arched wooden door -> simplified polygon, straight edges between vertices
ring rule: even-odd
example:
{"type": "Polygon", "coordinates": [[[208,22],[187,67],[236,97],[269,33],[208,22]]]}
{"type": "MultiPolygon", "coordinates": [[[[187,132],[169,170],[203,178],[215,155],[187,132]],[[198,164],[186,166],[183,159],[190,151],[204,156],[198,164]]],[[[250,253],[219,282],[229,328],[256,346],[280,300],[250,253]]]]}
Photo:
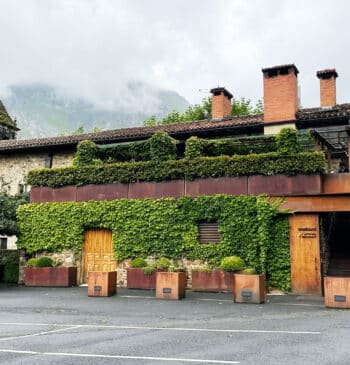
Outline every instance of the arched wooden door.
{"type": "Polygon", "coordinates": [[[116,271],[117,267],[117,262],[114,257],[113,253],[112,236],[112,231],[105,229],[90,229],[85,232],[84,256],[83,277],[83,282],[86,283],[87,281],[89,271],[116,271]]]}

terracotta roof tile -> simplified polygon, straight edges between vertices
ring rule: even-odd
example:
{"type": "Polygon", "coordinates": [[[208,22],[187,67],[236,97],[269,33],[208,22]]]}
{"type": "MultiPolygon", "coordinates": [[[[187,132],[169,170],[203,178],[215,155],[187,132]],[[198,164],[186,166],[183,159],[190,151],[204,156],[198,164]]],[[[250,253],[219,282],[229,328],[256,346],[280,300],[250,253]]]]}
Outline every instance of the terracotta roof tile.
{"type": "Polygon", "coordinates": [[[0,141],[0,151],[5,151],[20,150],[59,146],[74,146],[79,142],[83,140],[91,140],[97,143],[109,143],[124,142],[128,140],[143,139],[149,138],[154,133],[161,130],[165,131],[174,136],[183,133],[195,134],[197,132],[215,130],[222,128],[229,128],[243,126],[263,125],[263,114],[258,115],[224,118],[220,120],[205,120],[164,125],[156,126],[148,126],[110,130],[93,133],[87,133],[75,135],[44,138],[21,140],[4,140],[0,141]]]}
{"type": "Polygon", "coordinates": [[[350,102],[345,104],[340,104],[333,107],[326,107],[308,108],[302,109],[297,112],[296,115],[297,120],[325,119],[330,118],[345,117],[350,116],[350,102]]]}

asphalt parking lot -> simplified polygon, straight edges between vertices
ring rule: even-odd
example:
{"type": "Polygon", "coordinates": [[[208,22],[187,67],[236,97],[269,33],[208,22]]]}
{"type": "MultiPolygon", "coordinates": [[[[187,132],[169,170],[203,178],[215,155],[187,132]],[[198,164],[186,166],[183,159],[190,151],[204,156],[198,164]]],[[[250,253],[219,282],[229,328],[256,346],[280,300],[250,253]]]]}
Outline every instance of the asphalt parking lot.
{"type": "Polygon", "coordinates": [[[106,298],[88,298],[86,287],[68,288],[29,288],[21,286],[4,286],[0,287],[0,364],[12,365],[71,364],[97,364],[101,365],[120,364],[317,364],[350,364],[350,311],[324,308],[323,298],[308,296],[268,296],[267,303],[262,305],[234,304],[229,294],[197,293],[187,292],[186,300],[178,301],[155,300],[154,292],[122,289],[118,290],[117,296],[106,298]]]}

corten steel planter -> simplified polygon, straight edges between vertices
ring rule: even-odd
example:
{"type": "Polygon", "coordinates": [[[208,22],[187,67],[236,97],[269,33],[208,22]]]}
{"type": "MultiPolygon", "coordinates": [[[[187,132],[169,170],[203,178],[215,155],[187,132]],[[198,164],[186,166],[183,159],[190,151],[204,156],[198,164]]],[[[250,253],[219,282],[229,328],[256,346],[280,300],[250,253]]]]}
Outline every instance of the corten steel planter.
{"type": "Polygon", "coordinates": [[[326,307],[335,308],[341,308],[350,309],[350,277],[324,277],[324,285],[325,305],[326,307]]]}
{"type": "Polygon", "coordinates": [[[235,303],[252,303],[259,304],[265,302],[265,279],[264,275],[235,274],[233,276],[233,299],[235,303]]]}
{"type": "Polygon", "coordinates": [[[26,286],[65,287],[77,286],[77,267],[26,267],[25,270],[25,284],[26,286]]]}
{"type": "Polygon", "coordinates": [[[185,297],[186,283],[186,272],[156,272],[156,299],[162,299],[177,300],[181,299],[185,297]]]}
{"type": "Polygon", "coordinates": [[[117,272],[115,271],[108,272],[94,271],[90,271],[88,274],[88,296],[95,297],[108,297],[116,294],[117,288],[116,290],[117,278],[117,272]]]}
{"type": "Polygon", "coordinates": [[[211,292],[232,292],[233,271],[231,272],[220,270],[214,270],[208,271],[201,270],[197,271],[192,271],[192,291],[211,292]]]}
{"type": "Polygon", "coordinates": [[[156,269],[152,274],[148,275],[144,273],[142,268],[127,268],[127,288],[130,289],[147,289],[151,290],[152,289],[156,289],[156,269]]]}

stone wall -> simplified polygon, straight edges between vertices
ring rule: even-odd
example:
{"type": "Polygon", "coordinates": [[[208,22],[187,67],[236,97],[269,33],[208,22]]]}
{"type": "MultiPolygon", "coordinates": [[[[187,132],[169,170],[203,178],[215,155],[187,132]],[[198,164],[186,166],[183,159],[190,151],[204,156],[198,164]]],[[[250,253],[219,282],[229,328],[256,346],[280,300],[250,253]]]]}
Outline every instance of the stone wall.
{"type": "MultiPolygon", "coordinates": [[[[82,252],[75,252],[71,250],[64,250],[63,252],[57,253],[42,252],[37,254],[35,257],[48,257],[52,258],[55,262],[59,262],[61,266],[69,267],[70,266],[77,266],[78,285],[82,283],[82,256],[83,258],[82,252]]],[[[130,265],[130,260],[125,260],[117,264],[117,283],[118,287],[127,287],[127,269],[130,265]]],[[[186,268],[188,281],[187,282],[188,286],[191,287],[191,276],[192,268],[195,267],[203,266],[199,260],[193,261],[189,261],[184,259],[176,263],[186,268]]],[[[24,284],[24,269],[26,265],[26,260],[24,256],[24,251],[21,251],[20,261],[19,276],[19,283],[24,284]]],[[[149,265],[153,264],[155,260],[152,256],[147,259],[148,266],[149,265]]]]}
{"type": "MultiPolygon", "coordinates": [[[[19,193],[20,185],[23,185],[25,191],[29,191],[30,187],[25,187],[25,178],[28,172],[33,169],[45,168],[45,164],[49,162],[50,156],[47,152],[34,152],[28,153],[22,152],[24,153],[8,154],[4,154],[0,155],[0,174],[1,178],[0,183],[0,188],[7,190],[9,194],[14,195],[19,193]]],[[[54,152],[52,155],[52,167],[65,167],[71,165],[73,160],[74,151],[65,151],[61,152],[54,152]]]]}

